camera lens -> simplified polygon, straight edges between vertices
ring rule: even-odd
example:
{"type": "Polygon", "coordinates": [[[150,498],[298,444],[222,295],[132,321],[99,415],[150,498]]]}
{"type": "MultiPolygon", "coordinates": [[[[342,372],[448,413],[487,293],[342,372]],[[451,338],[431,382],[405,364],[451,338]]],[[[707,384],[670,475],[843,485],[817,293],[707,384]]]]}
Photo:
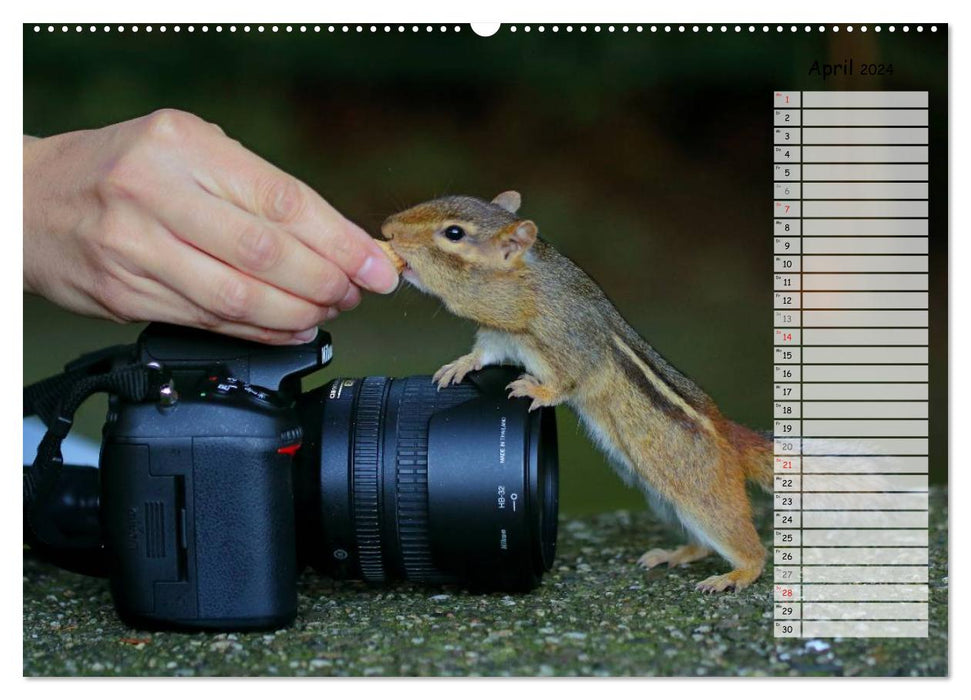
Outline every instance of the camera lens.
{"type": "Polygon", "coordinates": [[[554,410],[547,408],[530,412],[526,399],[508,400],[503,387],[518,374],[511,369],[495,367],[476,372],[463,383],[440,390],[428,376],[338,379],[299,398],[298,408],[305,438],[295,465],[299,549],[303,559],[329,575],[378,583],[398,579],[431,583],[459,583],[479,590],[530,590],[554,562],[557,524],[557,444],[554,410]]]}

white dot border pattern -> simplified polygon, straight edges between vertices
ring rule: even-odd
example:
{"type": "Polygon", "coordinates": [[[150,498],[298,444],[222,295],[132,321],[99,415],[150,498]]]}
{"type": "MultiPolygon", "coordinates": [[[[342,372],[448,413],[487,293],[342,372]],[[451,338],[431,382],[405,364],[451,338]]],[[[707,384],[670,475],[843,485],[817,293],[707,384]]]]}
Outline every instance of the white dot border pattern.
{"type": "MultiPolygon", "coordinates": [[[[317,24],[227,25],[135,25],[87,25],[88,33],[133,32],[171,32],[207,33],[211,30],[217,33],[229,32],[258,33],[314,33],[326,32],[385,34],[394,32],[403,33],[407,31],[431,33],[462,32],[464,25],[421,25],[337,24],[321,25],[317,24]]],[[[769,33],[800,32],[800,27],[793,25],[659,25],[550,25],[510,25],[501,27],[500,31],[529,33],[533,31],[544,33],[548,30],[552,33],[581,31],[620,33],[698,33],[769,33]]],[[[834,33],[873,32],[909,33],[912,29],[918,33],[938,31],[938,25],[804,25],[802,32],[834,33]]],[[[83,34],[85,27],[81,25],[38,25],[33,25],[33,33],[54,32],[83,34]]]]}

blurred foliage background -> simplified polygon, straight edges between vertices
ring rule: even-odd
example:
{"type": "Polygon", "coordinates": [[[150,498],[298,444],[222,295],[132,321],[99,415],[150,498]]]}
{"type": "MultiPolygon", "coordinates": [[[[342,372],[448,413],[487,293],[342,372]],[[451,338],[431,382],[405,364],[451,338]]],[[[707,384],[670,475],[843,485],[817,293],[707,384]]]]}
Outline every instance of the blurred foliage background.
{"type": "MultiPolygon", "coordinates": [[[[507,188],[523,192],[524,210],[549,240],[593,275],[632,324],[667,358],[696,381],[735,419],[762,429],[771,428],[771,201],[772,91],[779,89],[930,90],[932,113],[932,378],[933,480],[946,482],[947,336],[947,113],[946,26],[940,34],[836,33],[678,34],[594,31],[511,31],[507,25],[494,37],[478,38],[469,28],[363,32],[258,31],[138,31],[35,33],[31,24],[24,27],[24,132],[40,136],[109,124],[165,107],[185,109],[218,124],[252,150],[310,184],[346,215],[374,233],[387,214],[436,195],[462,193],[490,197],[507,188]],[[822,81],[807,74],[813,60],[839,62],[851,56],[858,62],[893,62],[893,76],[822,81]]],[[[331,323],[337,358],[316,383],[335,375],[429,373],[468,349],[474,328],[414,290],[405,287],[389,297],[368,297],[361,307],[331,323]]],[[[78,318],[28,294],[24,298],[24,382],[50,375],[80,352],[134,339],[140,328],[78,318]]],[[[573,413],[561,407],[561,508],[572,514],[622,507],[643,508],[641,494],[624,486],[584,436],[573,413]]],[[[78,420],[81,432],[98,436],[104,405],[92,400],[78,420]]]]}

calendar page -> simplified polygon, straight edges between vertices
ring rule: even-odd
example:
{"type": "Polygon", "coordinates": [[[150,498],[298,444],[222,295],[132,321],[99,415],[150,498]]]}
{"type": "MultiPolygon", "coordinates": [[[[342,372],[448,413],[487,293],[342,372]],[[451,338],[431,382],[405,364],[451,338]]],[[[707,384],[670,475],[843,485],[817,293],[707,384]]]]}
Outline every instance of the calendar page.
{"type": "Polygon", "coordinates": [[[774,243],[775,331],[774,404],[776,447],[775,515],[777,635],[926,637],[928,629],[928,479],[931,457],[930,346],[930,126],[927,91],[781,91],[776,94],[775,164],[774,243]]]}
{"type": "Polygon", "coordinates": [[[190,356],[153,355],[148,393],[99,398],[64,419],[62,540],[27,539],[48,511],[35,507],[39,444],[56,404],[42,403],[25,425],[24,675],[677,676],[948,676],[949,26],[945,23],[441,24],[269,22],[204,24],[24,24],[24,385],[42,381],[85,352],[136,342],[148,322],[165,322],[278,349],[329,340],[316,374],[269,385],[255,358],[241,370],[211,351],[197,385],[186,379],[190,356]],[[238,476],[218,471],[208,437],[255,441],[244,417],[272,415],[274,448],[263,456],[284,470],[272,502],[240,486],[257,456],[226,459],[238,476]],[[146,494],[118,484],[114,462],[144,472],[146,494]],[[294,602],[263,614],[238,602],[272,595],[294,602]],[[268,572],[256,568],[266,551],[283,552],[268,572]],[[213,418],[236,400],[245,412],[213,418]],[[139,424],[134,405],[157,405],[139,424]],[[83,530],[87,549],[63,544],[83,530]]]}

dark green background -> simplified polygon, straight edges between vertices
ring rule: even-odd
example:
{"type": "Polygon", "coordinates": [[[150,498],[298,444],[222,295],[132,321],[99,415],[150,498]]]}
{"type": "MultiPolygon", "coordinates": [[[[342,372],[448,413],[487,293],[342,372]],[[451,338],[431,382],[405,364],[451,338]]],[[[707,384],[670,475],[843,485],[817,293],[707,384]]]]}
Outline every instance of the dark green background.
{"type": "MultiPolygon", "coordinates": [[[[542,234],[591,273],[634,326],[666,357],[695,380],[736,420],[761,428],[771,427],[771,95],[777,89],[929,90],[931,98],[932,479],[946,482],[947,242],[947,33],[818,33],[686,33],[588,32],[502,30],[492,38],[476,37],[466,25],[459,31],[361,32],[263,32],[144,32],[36,32],[24,27],[24,132],[40,136],[114,123],[164,107],[184,108],[218,124],[252,150],[307,182],[352,219],[373,232],[388,213],[445,192],[490,196],[512,187],[524,193],[524,213],[538,222],[542,234]],[[894,63],[893,77],[821,81],[807,75],[811,62],[850,58],[894,63]]],[[[320,380],[333,375],[429,373],[468,349],[474,328],[410,288],[386,298],[368,297],[362,306],[331,324],[337,359],[320,380]]],[[[133,339],[140,328],[77,318],[33,297],[24,296],[24,380],[45,377],[81,351],[133,339]]],[[[562,509],[571,514],[642,505],[638,492],[625,488],[582,434],[574,414],[560,408],[562,509]]],[[[97,436],[103,408],[87,407],[78,424],[85,433],[97,436]]]]}

